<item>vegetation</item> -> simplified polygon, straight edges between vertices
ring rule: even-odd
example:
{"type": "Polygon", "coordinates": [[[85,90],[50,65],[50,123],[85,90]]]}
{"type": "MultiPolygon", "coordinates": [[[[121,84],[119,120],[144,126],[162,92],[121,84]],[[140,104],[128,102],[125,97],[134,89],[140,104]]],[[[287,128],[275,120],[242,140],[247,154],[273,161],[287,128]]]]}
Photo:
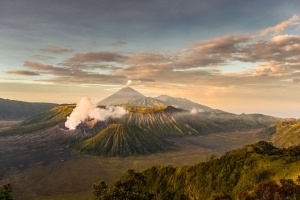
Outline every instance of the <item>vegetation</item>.
{"type": "Polygon", "coordinates": [[[163,110],[168,106],[155,106],[151,107],[135,106],[126,106],[126,110],[130,111],[128,112],[141,113],[149,113],[158,111],[163,110]]]}
{"type": "Polygon", "coordinates": [[[11,128],[0,133],[0,136],[13,135],[30,133],[36,131],[53,126],[65,121],[66,117],[70,115],[75,106],[76,105],[58,105],[60,106],[55,106],[55,107],[42,113],[36,115],[32,117],[25,120],[19,124],[11,128]]]}
{"type": "Polygon", "coordinates": [[[207,162],[198,164],[193,166],[187,166],[176,168],[170,166],[164,167],[158,166],[154,166],[140,173],[135,172],[131,170],[126,172],[119,180],[107,186],[103,181],[94,184],[94,194],[96,199],[134,199],[138,199],[135,195],[143,199],[227,199],[300,199],[300,193],[299,179],[300,169],[300,146],[293,147],[285,149],[279,149],[266,142],[259,142],[256,144],[247,146],[239,150],[232,151],[219,158],[213,158],[207,162]]]}
{"type": "Polygon", "coordinates": [[[119,124],[112,124],[93,137],[83,141],[76,145],[76,147],[79,151],[97,155],[116,156],[128,156],[140,154],[148,154],[168,150],[172,149],[173,146],[168,142],[162,139],[157,135],[149,133],[145,130],[142,129],[136,126],[125,125],[119,124]]]}
{"type": "Polygon", "coordinates": [[[300,121],[292,120],[288,121],[285,121],[279,122],[276,124],[264,130],[263,133],[267,134],[271,136],[271,140],[274,145],[280,147],[286,147],[290,146],[299,145],[300,143],[300,121]]]}
{"type": "Polygon", "coordinates": [[[11,200],[13,199],[12,194],[13,193],[11,184],[9,183],[5,184],[4,184],[1,189],[0,192],[0,200],[11,200]]]}
{"type": "Polygon", "coordinates": [[[98,199],[118,199],[139,200],[144,200],[153,199],[154,195],[151,193],[145,190],[146,183],[145,176],[141,173],[137,173],[133,170],[131,169],[127,171],[126,171],[121,179],[114,183],[113,187],[108,187],[104,181],[98,181],[100,182],[94,184],[93,187],[93,193],[96,197],[98,199]]]}
{"type": "Polygon", "coordinates": [[[286,199],[296,200],[300,199],[300,185],[296,184],[292,179],[281,179],[280,178],[279,183],[273,180],[271,180],[260,182],[254,185],[254,186],[251,192],[245,193],[241,195],[242,199],[248,200],[253,199],[277,200],[286,199]]]}
{"type": "Polygon", "coordinates": [[[55,104],[47,103],[33,103],[4,99],[0,98],[0,120],[16,120],[25,119],[27,118],[35,115],[42,112],[55,106],[55,104]]]}

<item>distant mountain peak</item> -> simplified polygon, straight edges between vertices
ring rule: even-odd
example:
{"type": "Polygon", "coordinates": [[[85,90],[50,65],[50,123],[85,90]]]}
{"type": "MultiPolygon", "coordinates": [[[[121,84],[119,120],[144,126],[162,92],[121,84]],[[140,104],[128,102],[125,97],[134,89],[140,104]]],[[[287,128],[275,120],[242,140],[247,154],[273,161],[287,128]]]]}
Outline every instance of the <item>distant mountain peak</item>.
{"type": "Polygon", "coordinates": [[[101,106],[121,105],[126,106],[142,106],[146,107],[165,106],[172,106],[178,108],[189,110],[196,109],[199,111],[210,112],[224,112],[219,110],[213,109],[204,105],[199,104],[192,101],[183,97],[173,97],[166,95],[161,95],[157,97],[154,98],[145,96],[139,92],[128,86],[125,86],[115,93],[99,102],[98,105],[101,106]]]}
{"type": "Polygon", "coordinates": [[[102,105],[106,106],[113,105],[121,105],[126,104],[130,101],[140,99],[147,97],[132,88],[128,86],[122,88],[113,94],[99,102],[98,105],[102,105]]]}
{"type": "Polygon", "coordinates": [[[173,97],[166,95],[161,95],[157,97],[154,97],[159,100],[163,101],[167,104],[165,105],[172,106],[178,108],[190,110],[192,109],[196,109],[207,112],[224,112],[222,111],[216,110],[206,106],[193,102],[191,100],[184,98],[179,98],[173,97]]]}

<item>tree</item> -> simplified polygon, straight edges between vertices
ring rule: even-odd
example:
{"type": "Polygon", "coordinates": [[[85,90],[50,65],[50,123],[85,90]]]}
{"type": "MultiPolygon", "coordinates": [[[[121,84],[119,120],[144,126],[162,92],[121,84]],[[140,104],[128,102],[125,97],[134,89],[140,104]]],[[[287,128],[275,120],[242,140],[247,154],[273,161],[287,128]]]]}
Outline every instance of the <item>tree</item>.
{"type": "Polygon", "coordinates": [[[107,186],[105,182],[101,181],[93,185],[93,189],[94,189],[93,193],[95,196],[97,200],[123,199],[126,200],[147,200],[154,199],[154,196],[152,194],[145,190],[146,183],[144,175],[140,173],[136,173],[133,169],[129,169],[131,170],[126,171],[122,178],[120,180],[109,186],[107,186]]]}

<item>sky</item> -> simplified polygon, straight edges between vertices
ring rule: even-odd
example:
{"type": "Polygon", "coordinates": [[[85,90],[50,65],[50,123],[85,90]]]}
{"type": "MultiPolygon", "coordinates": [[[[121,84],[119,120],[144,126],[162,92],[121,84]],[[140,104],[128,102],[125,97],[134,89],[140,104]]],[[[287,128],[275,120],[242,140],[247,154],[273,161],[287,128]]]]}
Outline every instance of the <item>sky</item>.
{"type": "Polygon", "coordinates": [[[234,113],[260,113],[274,116],[300,118],[300,0],[253,0],[249,1],[231,0],[153,0],[149,1],[133,0],[25,0],[0,0],[0,98],[37,102],[74,103],[78,102],[82,96],[88,96],[95,103],[110,95],[130,83],[130,86],[147,96],[156,96],[164,94],[176,97],[183,97],[204,105],[234,113]]]}

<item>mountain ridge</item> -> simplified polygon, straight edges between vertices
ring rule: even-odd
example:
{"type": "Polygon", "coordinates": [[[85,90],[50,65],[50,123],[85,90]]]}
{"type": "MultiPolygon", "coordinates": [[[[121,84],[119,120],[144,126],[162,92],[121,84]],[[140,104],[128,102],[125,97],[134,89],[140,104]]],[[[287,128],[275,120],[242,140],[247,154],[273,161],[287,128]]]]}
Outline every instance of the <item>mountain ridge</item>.
{"type": "Polygon", "coordinates": [[[225,112],[220,110],[211,108],[207,106],[198,103],[192,102],[192,101],[185,98],[181,98],[173,97],[166,95],[161,95],[157,97],[147,97],[132,88],[127,86],[114,93],[113,94],[97,103],[98,106],[110,106],[114,105],[131,106],[142,106],[146,107],[157,106],[172,106],[177,108],[189,110],[196,109],[197,112],[225,112]]]}
{"type": "Polygon", "coordinates": [[[28,102],[13,100],[0,98],[0,120],[16,120],[25,119],[29,117],[33,116],[49,109],[53,107],[58,104],[50,103],[42,103],[28,102]]]}

